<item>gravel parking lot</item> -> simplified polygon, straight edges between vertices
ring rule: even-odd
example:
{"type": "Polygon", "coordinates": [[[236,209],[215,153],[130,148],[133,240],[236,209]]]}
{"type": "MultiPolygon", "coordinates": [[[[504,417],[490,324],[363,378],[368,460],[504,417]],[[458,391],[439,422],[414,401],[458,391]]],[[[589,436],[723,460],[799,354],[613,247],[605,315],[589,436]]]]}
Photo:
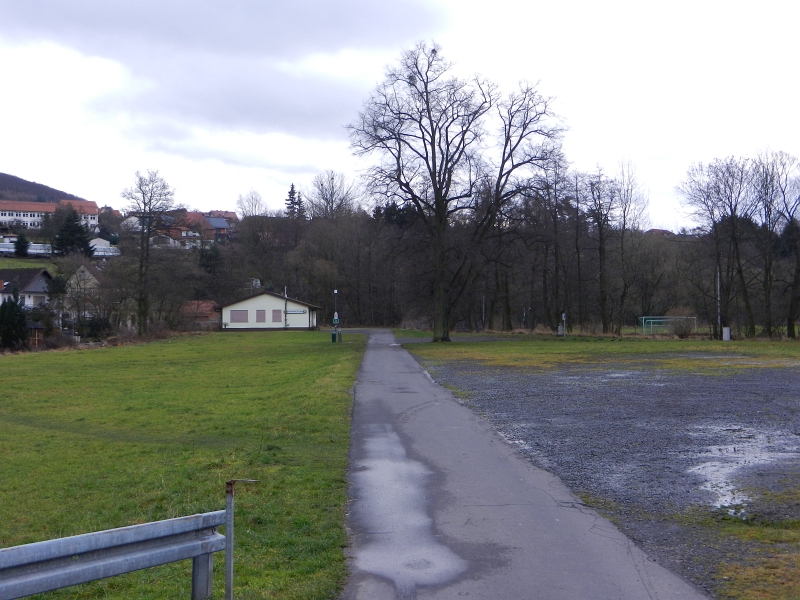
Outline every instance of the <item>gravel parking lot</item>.
{"type": "MultiPolygon", "coordinates": [[[[464,402],[489,420],[534,463],[557,474],[577,494],[609,516],[652,557],[712,593],[718,584],[717,571],[721,563],[739,560],[751,553],[745,542],[717,535],[712,528],[698,527],[688,515],[721,511],[741,518],[800,519],[800,509],[794,500],[778,501],[773,493],[800,488],[800,410],[800,373],[797,369],[750,366],[736,370],[722,369],[715,375],[668,371],[642,359],[633,369],[630,362],[573,365],[553,370],[488,367],[474,362],[438,364],[422,362],[437,382],[461,391],[464,402]]],[[[706,364],[717,357],[702,356],[706,364]]]]}

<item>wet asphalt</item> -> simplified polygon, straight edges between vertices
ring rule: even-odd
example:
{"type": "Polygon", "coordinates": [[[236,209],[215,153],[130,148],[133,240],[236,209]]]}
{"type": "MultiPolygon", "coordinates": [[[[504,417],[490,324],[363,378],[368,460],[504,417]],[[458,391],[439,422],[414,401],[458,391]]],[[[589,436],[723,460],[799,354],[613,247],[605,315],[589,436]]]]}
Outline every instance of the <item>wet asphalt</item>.
{"type": "Polygon", "coordinates": [[[356,385],[349,471],[350,499],[348,513],[350,577],[341,599],[347,600],[483,598],[522,599],[694,599],[707,598],[697,587],[655,563],[608,521],[581,503],[557,477],[530,464],[484,420],[458,403],[449,391],[435,383],[416,361],[396,343],[390,331],[372,331],[356,385]]]}

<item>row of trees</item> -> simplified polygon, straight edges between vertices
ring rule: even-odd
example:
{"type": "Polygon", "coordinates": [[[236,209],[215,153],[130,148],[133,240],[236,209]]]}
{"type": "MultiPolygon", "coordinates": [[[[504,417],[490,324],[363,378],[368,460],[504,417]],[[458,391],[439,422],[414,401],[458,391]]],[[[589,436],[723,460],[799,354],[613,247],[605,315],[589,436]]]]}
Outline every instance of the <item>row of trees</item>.
{"type": "Polygon", "coordinates": [[[136,237],[120,240],[123,256],[105,267],[102,284],[107,316],[134,298],[140,334],[152,320],[174,324],[184,300],[210,299],[223,305],[253,291],[252,281],[322,306],[322,322],[332,317],[332,290],[339,289],[339,311],[344,323],[383,326],[405,323],[432,327],[435,340],[447,340],[453,327],[474,329],[555,328],[566,313],[569,328],[619,334],[643,315],[697,315],[715,336],[728,326],[745,336],[786,334],[794,338],[800,309],[800,192],[797,160],[783,153],[766,153],[755,158],[729,158],[692,166],[679,188],[699,227],[679,233],[647,230],[645,219],[647,198],[631,165],[622,164],[615,173],[574,171],[561,150],[559,125],[550,114],[550,101],[527,83],[505,96],[489,80],[456,78],[438,46],[421,44],[405,53],[364,105],[357,121],[349,126],[354,152],[374,157],[374,165],[359,188],[332,171],[317,175],[308,194],[289,188],[285,211],[270,213],[257,191],[238,198],[241,217],[233,242],[190,251],[154,249],[149,242],[159,217],[173,208],[173,190],[154,172],[136,175],[136,185],[122,193],[143,226],[136,237]]]}
{"type": "MultiPolygon", "coordinates": [[[[795,218],[800,195],[797,161],[780,152],[751,159],[726,159],[691,167],[680,188],[698,220],[698,228],[677,234],[645,228],[646,196],[630,165],[621,165],[616,174],[574,172],[555,144],[515,196],[498,209],[490,227],[484,223],[493,203],[492,191],[478,187],[472,204],[450,218],[441,235],[444,267],[432,250],[434,234],[415,205],[380,196],[369,211],[361,207],[371,201],[340,175],[327,173],[317,177],[315,218],[301,219],[282,213],[244,216],[231,242],[190,251],[153,248],[143,233],[120,240],[123,256],[102,267],[100,290],[92,300],[101,316],[116,324],[126,305],[136,304],[137,325],[151,320],[175,327],[180,321],[180,306],[187,300],[211,299],[223,305],[254,291],[249,281],[260,280],[265,288],[303,298],[323,307],[322,321],[332,318],[332,289],[339,289],[339,313],[345,323],[378,326],[409,324],[431,326],[435,321],[438,279],[444,278],[447,330],[456,327],[473,329],[556,328],[565,312],[571,329],[619,334],[643,315],[697,315],[716,336],[725,325],[744,335],[796,334],[800,229],[795,218]],[[144,291],[146,310],[140,303],[144,291]]],[[[137,177],[138,195],[148,179],[165,189],[156,172],[137,177]]],[[[172,205],[168,202],[149,208],[151,215],[172,205]]]]}
{"type": "Polygon", "coordinates": [[[696,236],[704,251],[687,263],[686,275],[706,316],[715,313],[714,328],[737,325],[751,338],[759,332],[770,337],[781,329],[794,339],[800,311],[800,228],[798,221],[800,206],[800,182],[797,159],[783,152],[765,152],[754,158],[730,158],[716,160],[707,165],[699,163],[691,167],[680,188],[699,225],[696,236]]]}

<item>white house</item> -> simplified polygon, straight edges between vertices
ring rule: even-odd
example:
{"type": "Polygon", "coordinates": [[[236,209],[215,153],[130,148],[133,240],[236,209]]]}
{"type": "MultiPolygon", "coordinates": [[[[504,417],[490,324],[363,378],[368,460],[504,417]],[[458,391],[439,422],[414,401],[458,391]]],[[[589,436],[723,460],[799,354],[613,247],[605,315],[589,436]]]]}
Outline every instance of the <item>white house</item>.
{"type": "Polygon", "coordinates": [[[48,300],[48,285],[53,278],[46,269],[2,269],[0,273],[0,303],[7,298],[12,298],[14,289],[18,291],[20,299],[26,308],[34,308],[45,304],[48,300]]]}
{"type": "Polygon", "coordinates": [[[222,307],[222,330],[229,330],[317,329],[317,311],[319,307],[267,291],[261,293],[222,307]]]}

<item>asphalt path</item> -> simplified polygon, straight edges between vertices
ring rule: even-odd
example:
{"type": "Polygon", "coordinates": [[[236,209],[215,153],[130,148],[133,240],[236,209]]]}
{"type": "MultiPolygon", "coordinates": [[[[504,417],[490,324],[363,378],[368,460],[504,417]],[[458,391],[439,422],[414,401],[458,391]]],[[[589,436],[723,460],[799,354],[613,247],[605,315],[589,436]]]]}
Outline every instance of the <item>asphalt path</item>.
{"type": "Polygon", "coordinates": [[[599,599],[632,600],[703,599],[708,597],[685,580],[655,563],[608,521],[584,505],[557,477],[532,465],[498,435],[488,423],[458,403],[449,391],[436,384],[412,357],[396,343],[390,331],[372,331],[356,383],[349,472],[350,496],[348,515],[350,577],[341,600],[494,598],[499,599],[599,599]]]}

